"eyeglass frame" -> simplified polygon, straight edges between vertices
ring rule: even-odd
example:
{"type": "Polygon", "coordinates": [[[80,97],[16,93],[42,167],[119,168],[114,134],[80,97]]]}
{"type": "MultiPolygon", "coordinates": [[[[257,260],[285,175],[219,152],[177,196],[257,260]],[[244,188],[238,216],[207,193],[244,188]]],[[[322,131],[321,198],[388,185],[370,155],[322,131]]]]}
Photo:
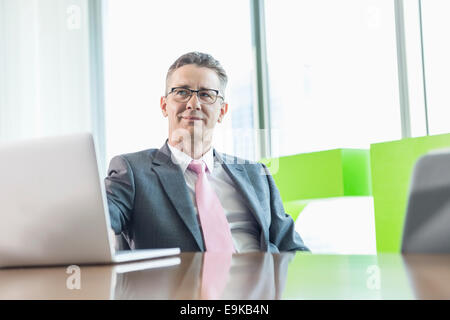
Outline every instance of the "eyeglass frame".
{"type": "Polygon", "coordinates": [[[179,89],[184,89],[190,91],[190,93],[189,98],[185,101],[187,102],[191,99],[194,93],[196,94],[200,102],[200,98],[201,99],[198,94],[199,94],[200,91],[210,90],[216,92],[216,99],[215,101],[210,103],[205,103],[211,105],[217,102],[217,98],[221,98],[223,102],[225,100],[224,97],[219,95],[220,91],[215,89],[205,88],[197,90],[193,90],[185,87],[174,87],[172,88],[171,88],[170,92],[166,94],[166,99],[168,95],[174,92],[174,90],[179,89]]]}

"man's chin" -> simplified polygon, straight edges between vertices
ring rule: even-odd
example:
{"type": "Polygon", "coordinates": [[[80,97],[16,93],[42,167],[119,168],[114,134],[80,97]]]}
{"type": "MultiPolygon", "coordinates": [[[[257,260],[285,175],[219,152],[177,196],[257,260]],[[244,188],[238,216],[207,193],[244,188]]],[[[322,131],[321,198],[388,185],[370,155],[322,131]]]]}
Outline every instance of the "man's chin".
{"type": "Polygon", "coordinates": [[[203,132],[205,127],[203,122],[201,121],[190,121],[185,123],[184,123],[182,127],[192,133],[193,132],[203,132]]]}
{"type": "Polygon", "coordinates": [[[176,132],[176,136],[180,138],[183,140],[202,139],[204,131],[202,127],[187,126],[183,126],[183,127],[178,129],[176,132]]]}

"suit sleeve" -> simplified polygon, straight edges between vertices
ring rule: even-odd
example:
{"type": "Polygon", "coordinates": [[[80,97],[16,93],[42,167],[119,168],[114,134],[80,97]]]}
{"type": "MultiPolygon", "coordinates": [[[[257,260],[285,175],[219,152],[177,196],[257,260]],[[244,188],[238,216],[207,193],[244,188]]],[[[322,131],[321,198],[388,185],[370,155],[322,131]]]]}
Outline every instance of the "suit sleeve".
{"type": "Polygon", "coordinates": [[[270,246],[273,245],[280,251],[310,251],[304,244],[302,239],[299,234],[295,230],[295,225],[292,217],[285,212],[282,202],[282,200],[273,178],[265,165],[261,164],[265,172],[268,182],[270,194],[271,224],[269,230],[269,238],[270,246]]]}
{"type": "Polygon", "coordinates": [[[107,197],[111,223],[111,226],[117,236],[123,232],[127,233],[127,227],[130,220],[134,205],[135,189],[134,179],[132,169],[127,160],[122,156],[116,156],[111,160],[107,176],[105,179],[105,186],[107,197]]]}

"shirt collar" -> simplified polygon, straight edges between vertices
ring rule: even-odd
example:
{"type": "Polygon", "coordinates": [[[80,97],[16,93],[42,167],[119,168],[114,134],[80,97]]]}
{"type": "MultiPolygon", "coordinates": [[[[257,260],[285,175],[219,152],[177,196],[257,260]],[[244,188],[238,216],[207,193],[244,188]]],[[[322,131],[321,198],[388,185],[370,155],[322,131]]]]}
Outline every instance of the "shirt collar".
{"type": "MultiPolygon", "coordinates": [[[[167,144],[172,154],[172,158],[175,162],[175,163],[179,165],[183,173],[185,172],[190,163],[193,159],[188,155],[182,151],[172,146],[167,142],[167,144]]],[[[212,147],[198,160],[202,160],[204,161],[209,172],[212,173],[214,166],[214,162],[213,149],[212,147]]]]}

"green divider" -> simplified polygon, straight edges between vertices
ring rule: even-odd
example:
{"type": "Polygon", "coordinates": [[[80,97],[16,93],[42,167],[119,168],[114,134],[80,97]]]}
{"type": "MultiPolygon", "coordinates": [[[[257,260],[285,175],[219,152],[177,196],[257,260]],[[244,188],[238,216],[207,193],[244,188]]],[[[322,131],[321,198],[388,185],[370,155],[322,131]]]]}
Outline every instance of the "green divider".
{"type": "Polygon", "coordinates": [[[264,159],[261,161],[267,165],[275,181],[279,190],[286,210],[295,220],[307,204],[306,200],[335,197],[348,196],[364,196],[371,195],[370,168],[370,157],[369,150],[355,149],[336,149],[324,151],[300,154],[270,159],[264,159]]]}
{"type": "Polygon", "coordinates": [[[342,155],[342,166],[343,170],[344,196],[364,196],[371,195],[372,191],[370,167],[370,150],[348,149],[341,149],[342,155]]]}
{"type": "Polygon", "coordinates": [[[401,240],[405,215],[409,185],[413,167],[419,157],[431,150],[450,146],[450,134],[439,135],[404,139],[402,140],[372,144],[370,150],[370,155],[372,178],[372,191],[374,199],[376,238],[377,252],[400,252],[401,240]]]}

